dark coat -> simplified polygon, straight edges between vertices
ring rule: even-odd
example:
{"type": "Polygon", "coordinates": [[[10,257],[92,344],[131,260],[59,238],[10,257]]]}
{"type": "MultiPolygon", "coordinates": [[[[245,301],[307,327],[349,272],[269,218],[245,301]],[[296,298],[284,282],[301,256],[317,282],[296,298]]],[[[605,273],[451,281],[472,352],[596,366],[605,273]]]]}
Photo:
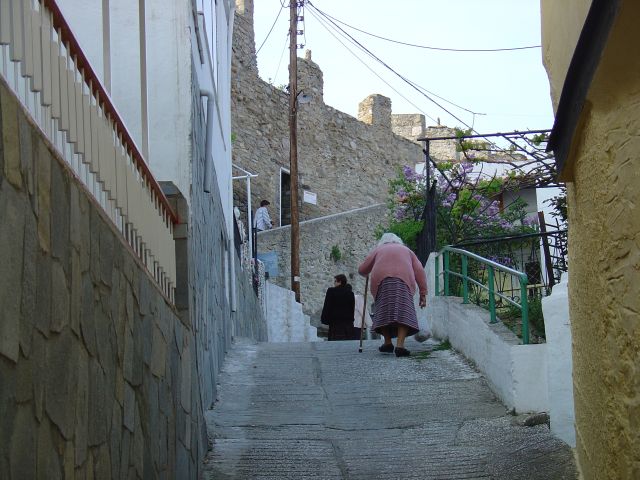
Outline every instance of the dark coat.
{"type": "Polygon", "coordinates": [[[321,316],[321,322],[326,325],[329,325],[329,331],[328,340],[350,340],[354,338],[354,330],[353,326],[354,318],[355,299],[351,285],[347,285],[338,287],[331,287],[327,289],[323,308],[321,316]]]}

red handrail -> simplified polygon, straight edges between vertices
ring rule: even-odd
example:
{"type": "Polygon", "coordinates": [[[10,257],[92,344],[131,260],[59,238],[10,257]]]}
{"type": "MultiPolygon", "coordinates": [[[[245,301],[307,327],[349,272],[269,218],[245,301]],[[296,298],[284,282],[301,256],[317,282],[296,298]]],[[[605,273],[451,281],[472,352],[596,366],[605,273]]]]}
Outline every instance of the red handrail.
{"type": "Polygon", "coordinates": [[[52,12],[54,28],[60,32],[61,40],[68,48],[70,54],[74,57],[79,69],[83,71],[85,82],[103,108],[114,122],[117,132],[121,135],[125,148],[128,148],[136,165],[146,179],[164,207],[174,225],[179,223],[179,219],[152,173],[129,133],[123,121],[112,103],[109,95],[84,54],[55,0],[40,0],[42,4],[52,12]]]}

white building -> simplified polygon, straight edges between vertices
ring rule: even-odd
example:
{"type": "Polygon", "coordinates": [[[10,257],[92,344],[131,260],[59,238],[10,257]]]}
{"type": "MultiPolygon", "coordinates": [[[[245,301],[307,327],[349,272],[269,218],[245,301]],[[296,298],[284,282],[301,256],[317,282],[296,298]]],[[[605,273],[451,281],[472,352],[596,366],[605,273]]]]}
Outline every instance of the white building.
{"type": "Polygon", "coordinates": [[[194,180],[194,158],[190,141],[195,125],[192,118],[193,87],[198,86],[205,111],[208,97],[213,101],[212,118],[207,118],[209,158],[213,160],[213,171],[207,171],[207,180],[216,179],[225,217],[227,238],[233,237],[231,178],[230,81],[231,36],[235,6],[233,0],[153,0],[60,0],[59,5],[80,45],[115,105],[157,180],[173,182],[190,203],[204,190],[212,190],[211,185],[195,185],[194,180]]]}

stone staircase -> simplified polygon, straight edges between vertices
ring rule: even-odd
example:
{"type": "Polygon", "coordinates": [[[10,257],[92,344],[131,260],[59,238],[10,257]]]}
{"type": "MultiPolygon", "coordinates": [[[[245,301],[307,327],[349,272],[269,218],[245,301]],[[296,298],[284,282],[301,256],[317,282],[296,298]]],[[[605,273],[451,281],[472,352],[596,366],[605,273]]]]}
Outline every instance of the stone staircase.
{"type": "Polygon", "coordinates": [[[309,316],[304,314],[302,309],[302,305],[295,300],[295,295],[292,291],[278,286],[270,282],[266,282],[265,297],[267,316],[267,333],[268,341],[273,343],[282,342],[312,342],[323,341],[318,337],[316,327],[311,325],[309,316]]]}

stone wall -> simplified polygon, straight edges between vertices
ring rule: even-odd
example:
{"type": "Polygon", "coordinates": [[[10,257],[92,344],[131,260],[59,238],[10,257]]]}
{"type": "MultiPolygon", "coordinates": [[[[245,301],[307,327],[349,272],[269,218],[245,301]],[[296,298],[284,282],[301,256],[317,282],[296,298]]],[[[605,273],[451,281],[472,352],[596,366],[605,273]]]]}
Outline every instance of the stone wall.
{"type": "MultiPolygon", "coordinates": [[[[194,202],[192,212],[181,212],[181,217],[190,220],[189,227],[176,229],[178,264],[188,281],[181,311],[169,304],[114,226],[31,122],[4,83],[0,83],[0,217],[3,223],[0,232],[0,407],[0,470],[5,478],[198,478],[202,458],[208,447],[203,411],[213,404],[217,374],[233,330],[263,340],[267,332],[260,309],[255,307],[255,295],[244,277],[238,276],[238,310],[231,313],[224,291],[225,281],[220,275],[224,242],[214,232],[225,228],[214,196],[194,202]]],[[[202,121],[193,145],[201,141],[202,121]]],[[[185,152],[185,161],[190,161],[190,152],[185,152]]]]}
{"type": "Polygon", "coordinates": [[[417,141],[418,138],[423,138],[426,132],[425,127],[425,117],[421,114],[391,114],[391,127],[394,133],[400,136],[413,141],[417,141]]]}
{"type": "MultiPolygon", "coordinates": [[[[357,268],[376,242],[375,231],[378,225],[383,223],[386,210],[385,205],[378,205],[335,215],[301,222],[300,227],[300,263],[305,266],[301,270],[301,299],[305,313],[309,314],[313,325],[320,326],[319,320],[327,287],[333,286],[333,277],[338,274],[345,274],[354,288],[355,293],[364,293],[364,278],[357,273],[357,268]],[[330,257],[332,246],[338,246],[342,257],[336,261],[330,257]]],[[[284,227],[258,233],[258,248],[260,252],[275,252],[278,257],[279,277],[269,279],[281,287],[290,288],[290,227],[284,227]]]]}
{"type": "MultiPolygon", "coordinates": [[[[317,205],[303,204],[300,215],[301,220],[309,219],[384,202],[390,178],[394,177],[398,167],[423,162],[423,157],[420,145],[394,134],[390,126],[390,100],[380,96],[375,97],[388,109],[386,120],[369,125],[325,104],[323,100],[323,83],[321,70],[311,59],[311,55],[308,51],[305,59],[298,59],[298,88],[311,97],[310,103],[299,105],[298,118],[299,188],[317,193],[317,205]]],[[[260,79],[255,68],[255,43],[253,33],[253,1],[245,0],[243,10],[238,9],[235,16],[232,73],[232,130],[234,134],[234,163],[260,176],[252,180],[252,207],[254,211],[262,198],[271,201],[270,212],[276,226],[280,225],[280,169],[289,167],[288,94],[260,79]]],[[[235,196],[236,205],[246,205],[245,186],[237,182],[235,196]]]]}

